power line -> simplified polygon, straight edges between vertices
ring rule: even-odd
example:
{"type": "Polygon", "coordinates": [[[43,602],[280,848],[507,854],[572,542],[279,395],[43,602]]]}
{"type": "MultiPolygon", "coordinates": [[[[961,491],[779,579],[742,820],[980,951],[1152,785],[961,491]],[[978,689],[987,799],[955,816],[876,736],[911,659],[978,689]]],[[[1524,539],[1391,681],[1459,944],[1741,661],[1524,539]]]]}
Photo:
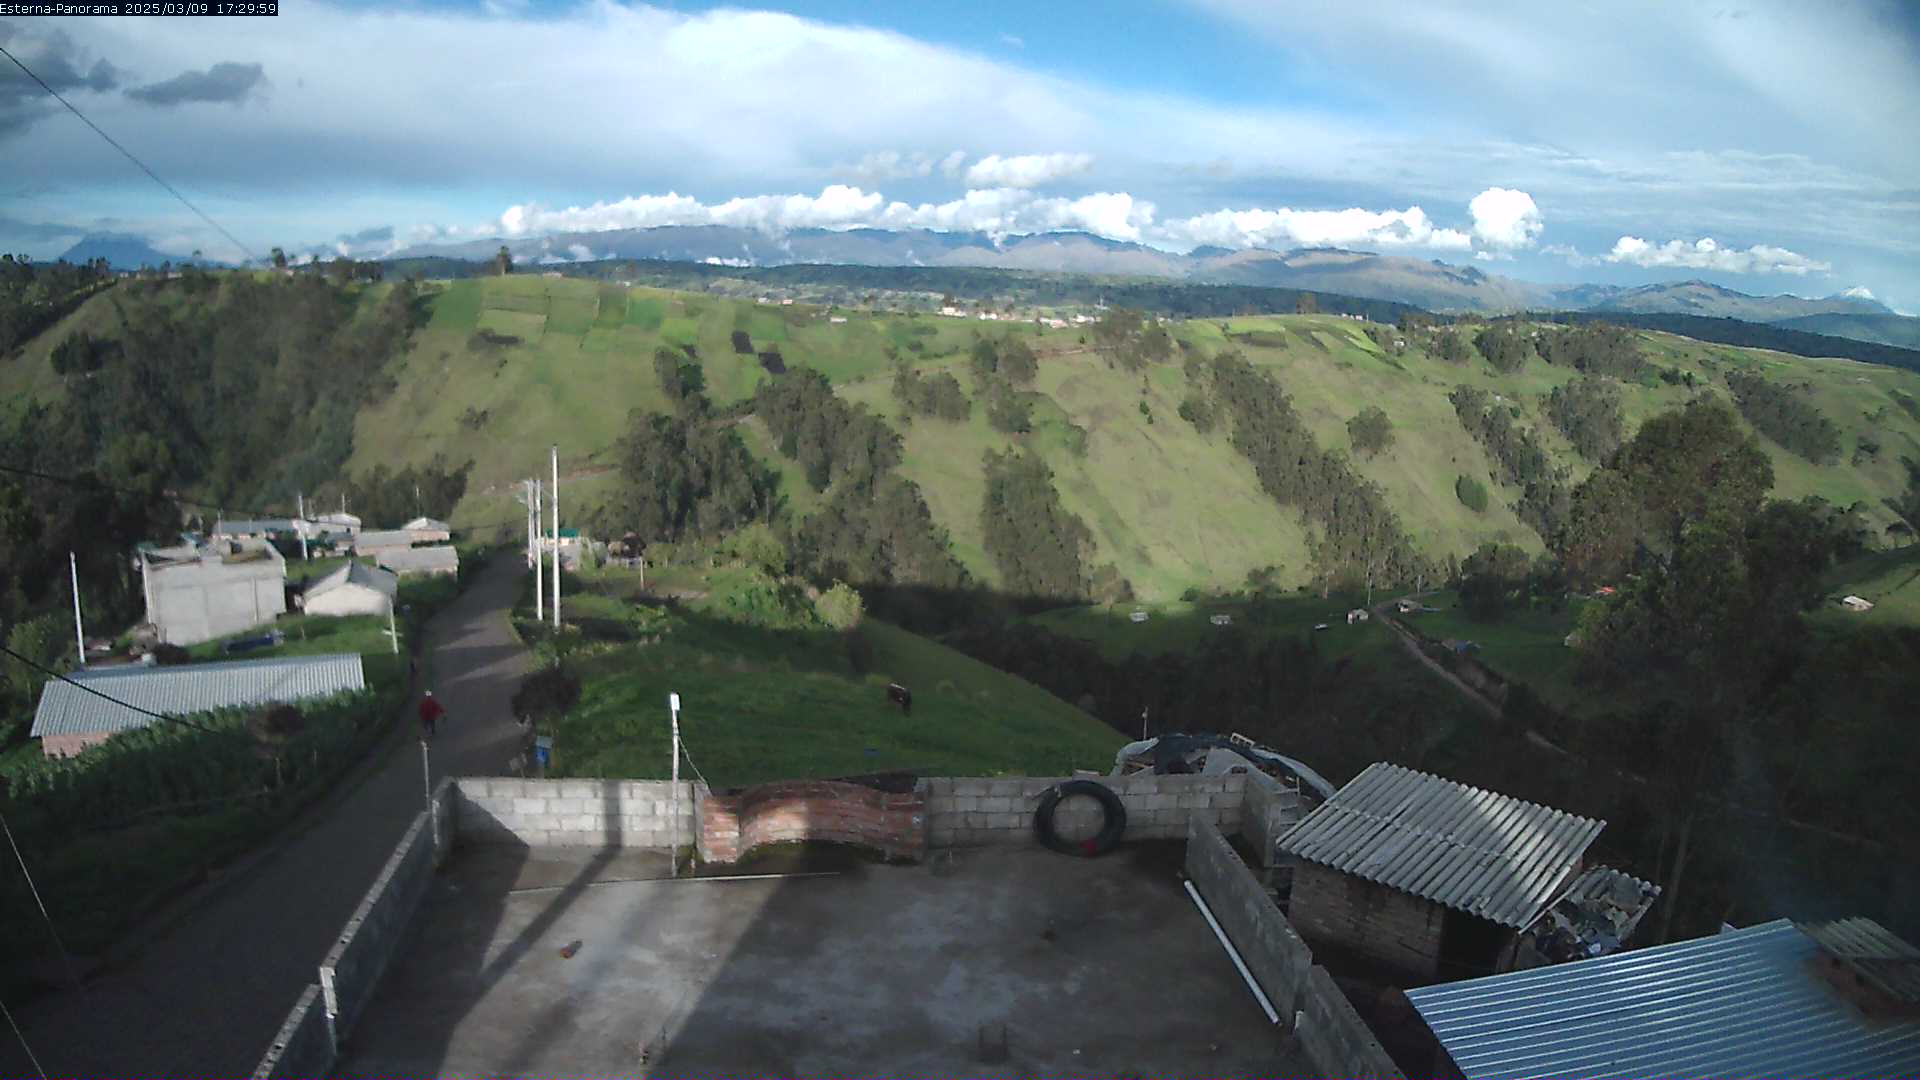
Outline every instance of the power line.
{"type": "MultiPolygon", "coordinates": [[[[0,829],[5,835],[47,925],[51,936],[60,952],[71,983],[78,989],[82,985],[73,968],[71,957],[64,945],[18,845],[3,815],[0,815],[0,829]]],[[[25,1048],[27,1042],[15,1024],[15,1032],[25,1048]]],[[[40,1068],[37,1058],[34,1062],[36,1069],[40,1068]]],[[[28,1048],[29,1057],[33,1057],[32,1050],[28,1048]]],[[[7,1020],[12,1024],[10,1013],[7,1020]]]]}
{"type": "Polygon", "coordinates": [[[42,1080],[47,1080],[48,1075],[32,1050],[20,1028],[5,1005],[4,1001],[0,1001],[0,1013],[4,1013],[8,1023],[12,1029],[42,1080]]]}
{"type": "Polygon", "coordinates": [[[199,723],[180,717],[155,712],[108,695],[53,669],[47,667],[19,653],[4,645],[0,645],[0,652],[42,673],[67,683],[104,700],[158,720],[180,724],[210,734],[219,734],[216,730],[199,723]]]}
{"type": "Polygon", "coordinates": [[[153,180],[247,256],[250,261],[258,261],[257,255],[133,154],[82,113],[72,104],[10,52],[0,45],[0,55],[4,55],[30,78],[153,180]]]}

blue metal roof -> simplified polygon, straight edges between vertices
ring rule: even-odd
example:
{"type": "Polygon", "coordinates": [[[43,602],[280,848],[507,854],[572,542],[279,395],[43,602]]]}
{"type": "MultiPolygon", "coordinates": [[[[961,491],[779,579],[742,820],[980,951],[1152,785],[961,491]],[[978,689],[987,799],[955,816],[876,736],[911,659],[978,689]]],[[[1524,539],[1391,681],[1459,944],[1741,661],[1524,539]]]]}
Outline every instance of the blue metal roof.
{"type": "Polygon", "coordinates": [[[72,672],[67,681],[52,679],[44,687],[30,736],[112,733],[148,726],[154,719],[128,705],[174,717],[225,708],[297,701],[363,689],[365,682],[361,655],[352,653],[164,666],[127,665],[72,672]],[[98,693],[90,693],[71,683],[80,683],[98,693]]]}
{"type": "Polygon", "coordinates": [[[1920,1019],[1870,1020],[1813,972],[1820,945],[1785,919],[1700,939],[1631,951],[1601,958],[1410,990],[1406,994],[1467,1078],[1571,1077],[1920,1076],[1920,1019]]]}

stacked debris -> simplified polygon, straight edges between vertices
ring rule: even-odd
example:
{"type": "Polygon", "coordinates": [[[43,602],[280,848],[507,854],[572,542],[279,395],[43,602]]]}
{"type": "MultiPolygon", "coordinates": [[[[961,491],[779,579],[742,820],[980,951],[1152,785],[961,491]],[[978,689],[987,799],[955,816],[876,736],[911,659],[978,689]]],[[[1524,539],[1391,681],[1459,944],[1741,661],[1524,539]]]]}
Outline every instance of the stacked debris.
{"type": "Polygon", "coordinates": [[[1660,887],[1607,867],[1595,867],[1578,876],[1566,892],[1541,915],[1529,931],[1539,963],[1550,964],[1603,956],[1620,950],[1660,893],[1660,887]]]}

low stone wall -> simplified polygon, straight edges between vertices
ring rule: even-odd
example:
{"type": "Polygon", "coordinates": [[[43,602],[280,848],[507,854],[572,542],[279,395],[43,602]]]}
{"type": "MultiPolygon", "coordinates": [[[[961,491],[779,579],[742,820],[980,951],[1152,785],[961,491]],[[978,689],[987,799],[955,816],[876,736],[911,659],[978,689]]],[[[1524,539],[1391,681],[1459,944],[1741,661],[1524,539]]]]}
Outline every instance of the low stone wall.
{"type": "Polygon", "coordinates": [[[1314,965],[1308,976],[1307,989],[1295,1027],[1295,1035],[1310,1059],[1322,1074],[1330,1076],[1398,1079],[1404,1076],[1323,966],[1314,965]]]}
{"type": "MultiPolygon", "coordinates": [[[[925,798],[929,840],[932,848],[1034,842],[1033,816],[1041,796],[1050,788],[1075,777],[1044,778],[926,778],[919,783],[925,798]]],[[[1143,772],[1121,777],[1088,777],[1114,790],[1127,810],[1126,839],[1178,838],[1186,835],[1188,817],[1197,811],[1219,829],[1236,832],[1240,827],[1246,775],[1155,774],[1143,772]]],[[[1096,829],[1102,812],[1090,799],[1074,799],[1062,804],[1056,815],[1056,827],[1066,833],[1078,828],[1096,829]]]]}
{"type": "Polygon", "coordinates": [[[319,982],[336,1044],[346,1039],[399,944],[426,890],[437,862],[428,812],[418,814],[320,967],[319,982]]]}
{"type": "Polygon", "coordinates": [[[1290,1022],[1300,1003],[1311,962],[1311,952],[1264,889],[1215,825],[1196,813],[1189,820],[1184,870],[1285,1022],[1290,1022]]]}
{"type": "Polygon", "coordinates": [[[487,778],[462,778],[454,781],[455,835],[461,843],[490,844],[510,843],[528,846],[666,848],[676,840],[683,845],[694,841],[697,822],[695,784],[680,783],[677,820],[674,809],[674,787],[670,781],[565,779],[559,780],[487,778]]]}
{"type": "Polygon", "coordinates": [[[1189,822],[1185,870],[1230,941],[1308,1055],[1319,1076],[1378,1077],[1400,1080],[1403,1075],[1323,967],[1313,965],[1310,949],[1218,830],[1204,815],[1194,813],[1189,822]]]}
{"type": "Polygon", "coordinates": [[[336,1058],[335,1046],[319,984],[310,984],[301,995],[253,1075],[256,1079],[314,1077],[329,1075],[336,1058]]]}
{"type": "Polygon", "coordinates": [[[825,841],[856,844],[875,849],[892,858],[921,858],[927,850],[926,799],[922,792],[894,794],[851,783],[827,781],[798,781],[760,785],[729,796],[701,791],[699,854],[709,862],[732,862],[759,845],[782,842],[825,841]]]}

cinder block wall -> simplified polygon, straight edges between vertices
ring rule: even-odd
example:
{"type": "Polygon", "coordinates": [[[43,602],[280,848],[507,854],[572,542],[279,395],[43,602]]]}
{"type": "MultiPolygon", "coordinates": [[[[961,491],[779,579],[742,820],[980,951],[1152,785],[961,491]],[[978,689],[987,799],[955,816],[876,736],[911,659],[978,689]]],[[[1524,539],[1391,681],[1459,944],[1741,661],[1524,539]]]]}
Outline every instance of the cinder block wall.
{"type": "MultiPolygon", "coordinates": [[[[1033,816],[1043,792],[1073,777],[1029,778],[925,778],[919,783],[926,800],[926,818],[931,847],[968,846],[1033,842],[1033,816]]],[[[1240,829],[1247,776],[1239,774],[1216,776],[1138,773],[1125,777],[1091,777],[1116,792],[1127,810],[1126,839],[1185,837],[1188,816],[1197,811],[1225,832],[1240,829]]],[[[1097,828],[1102,811],[1091,799],[1075,798],[1063,803],[1056,815],[1056,827],[1063,831],[1081,827],[1097,828]]]]}
{"type": "Polygon", "coordinates": [[[335,1062],[335,1048],[319,984],[310,984],[301,995],[263,1058],[252,1075],[258,1080],[280,1077],[315,1077],[329,1075],[335,1062]]]}
{"type": "Polygon", "coordinates": [[[715,795],[703,790],[700,801],[700,854],[709,861],[730,863],[759,845],[779,842],[826,841],[856,844],[876,849],[893,858],[921,858],[928,849],[924,793],[888,793],[856,784],[828,781],[796,781],[760,785],[732,795],[715,795]]]}
{"type": "Polygon", "coordinates": [[[1289,907],[1291,920],[1307,940],[1344,948],[1415,976],[1428,977],[1436,975],[1445,910],[1432,902],[1315,864],[1302,861],[1295,870],[1289,907]]]}
{"type": "Polygon", "coordinates": [[[1301,1000],[1311,962],[1311,951],[1216,827],[1197,815],[1189,820],[1184,869],[1284,1021],[1289,1023],[1301,1000]]]}
{"type": "Polygon", "coordinates": [[[1401,1078],[1403,1074],[1323,966],[1314,965],[1310,972],[1294,1034],[1309,1057],[1326,1075],[1361,1078],[1401,1078]]]}
{"type": "Polygon", "coordinates": [[[676,836],[680,845],[694,842],[697,823],[695,784],[683,781],[679,786],[677,830],[673,782],[632,780],[463,778],[454,781],[454,833],[459,842],[481,844],[520,844],[530,846],[667,848],[676,836]]]}
{"type": "Polygon", "coordinates": [[[397,949],[430,882],[437,859],[428,813],[422,811],[413,822],[320,966],[319,982],[335,1043],[344,1040],[372,995],[390,959],[397,949]]]}

